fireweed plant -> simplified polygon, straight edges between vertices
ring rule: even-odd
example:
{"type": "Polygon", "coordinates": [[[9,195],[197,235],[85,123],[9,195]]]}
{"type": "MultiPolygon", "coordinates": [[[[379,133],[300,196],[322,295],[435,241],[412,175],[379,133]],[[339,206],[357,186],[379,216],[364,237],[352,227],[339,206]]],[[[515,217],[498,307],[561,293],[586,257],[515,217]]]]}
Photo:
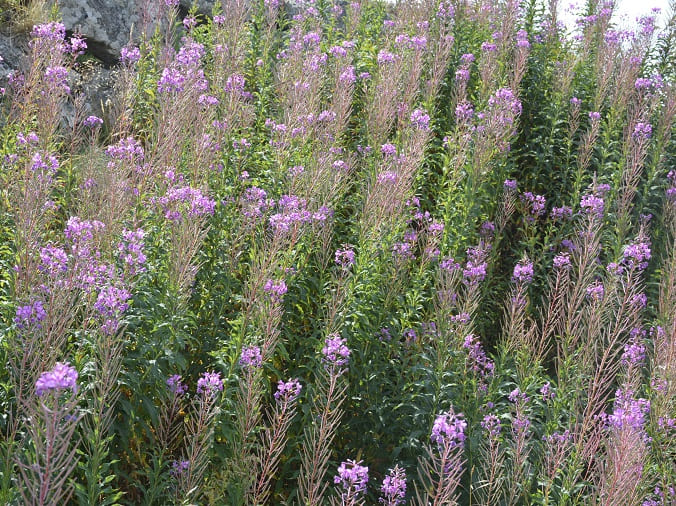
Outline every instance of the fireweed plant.
{"type": "Polygon", "coordinates": [[[559,23],[557,0],[330,1],[220,0],[209,16],[179,9],[179,0],[139,1],[139,35],[122,49],[111,75],[113,98],[98,117],[90,113],[73,77],[87,53],[87,39],[66,31],[55,8],[30,30],[26,61],[0,85],[0,348],[0,388],[0,503],[5,504],[298,504],[667,505],[676,502],[676,180],[676,18],[646,11],[630,29],[617,25],[613,1],[590,0],[575,10],[572,28],[559,23]]]}

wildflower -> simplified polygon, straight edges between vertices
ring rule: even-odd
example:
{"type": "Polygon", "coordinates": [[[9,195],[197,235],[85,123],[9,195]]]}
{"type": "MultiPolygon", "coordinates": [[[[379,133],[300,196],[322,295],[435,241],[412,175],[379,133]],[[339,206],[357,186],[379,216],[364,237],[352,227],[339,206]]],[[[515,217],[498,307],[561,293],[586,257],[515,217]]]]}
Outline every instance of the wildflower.
{"type": "Polygon", "coordinates": [[[598,302],[602,300],[604,296],[604,285],[597,281],[594,284],[590,285],[586,288],[586,293],[587,297],[594,301],[598,302]]]}
{"type": "Polygon", "coordinates": [[[413,126],[419,130],[428,131],[429,129],[430,116],[424,111],[420,109],[416,109],[411,113],[410,120],[413,126]]]}
{"type": "Polygon", "coordinates": [[[396,465],[394,469],[390,469],[388,474],[384,479],[381,488],[382,497],[378,501],[388,506],[398,506],[405,503],[406,487],[406,475],[405,470],[396,465]]]}
{"type": "Polygon", "coordinates": [[[572,217],[572,208],[565,206],[561,207],[553,207],[550,213],[550,217],[555,220],[570,220],[572,217]]]}
{"type": "Polygon", "coordinates": [[[100,118],[96,116],[91,115],[86,118],[83,122],[84,126],[86,126],[91,128],[102,125],[104,121],[100,118]]]}
{"type": "Polygon", "coordinates": [[[223,383],[219,373],[215,372],[204,372],[198,381],[197,386],[197,393],[200,394],[211,397],[215,396],[217,392],[223,390],[223,383]]]}
{"type": "Polygon", "coordinates": [[[347,460],[338,467],[338,473],[334,478],[334,483],[342,485],[342,486],[345,491],[342,495],[346,496],[351,493],[361,493],[365,491],[368,481],[368,467],[361,466],[362,461],[356,462],[353,460],[347,460]]]}
{"type": "Polygon", "coordinates": [[[284,280],[276,280],[268,279],[263,289],[270,297],[274,301],[280,301],[283,296],[288,290],[288,289],[284,280]]]}
{"type": "Polygon", "coordinates": [[[72,393],[76,393],[78,388],[76,382],[78,378],[77,370],[68,363],[62,363],[58,362],[51,371],[43,372],[38,379],[35,384],[37,396],[41,396],[52,390],[57,390],[55,391],[70,389],[72,393]]]}
{"type": "Polygon", "coordinates": [[[125,47],[120,50],[120,62],[123,64],[133,64],[139,61],[141,56],[140,49],[137,47],[125,47]]]}
{"type": "Polygon", "coordinates": [[[588,194],[583,196],[580,203],[581,206],[587,215],[594,216],[598,218],[602,218],[604,211],[604,200],[599,196],[592,194],[588,194]]]}
{"type": "Polygon", "coordinates": [[[555,256],[553,262],[554,267],[558,269],[567,269],[571,267],[570,253],[562,253],[555,256]]]}
{"type": "Polygon", "coordinates": [[[344,269],[348,268],[355,263],[355,253],[351,246],[344,244],[341,249],[338,249],[335,254],[335,263],[344,269]]]}
{"type": "Polygon", "coordinates": [[[124,240],[117,244],[120,258],[131,270],[132,275],[145,270],[145,265],[147,258],[143,251],[144,245],[143,241],[145,234],[144,229],[138,228],[135,231],[124,229],[122,235],[124,240]]]}
{"type": "Polygon", "coordinates": [[[648,123],[644,123],[639,122],[636,125],[632,134],[633,139],[650,139],[652,132],[652,126],[648,123]]]}
{"type": "Polygon", "coordinates": [[[508,397],[509,401],[515,403],[515,404],[524,403],[528,402],[529,399],[525,393],[521,392],[519,388],[515,388],[512,392],[511,391],[508,397]]]}
{"type": "Polygon", "coordinates": [[[337,334],[330,334],[325,341],[325,345],[322,350],[323,360],[327,365],[334,366],[342,366],[347,364],[349,360],[350,351],[346,344],[346,339],[341,337],[337,334]]]}
{"type": "Polygon", "coordinates": [[[455,111],[455,115],[458,122],[465,122],[470,120],[474,115],[474,110],[471,104],[467,102],[462,102],[457,105],[455,111]]]}
{"type": "Polygon", "coordinates": [[[381,153],[387,156],[392,156],[396,155],[397,151],[396,146],[392,144],[386,143],[381,146],[381,153]]]}
{"type": "Polygon", "coordinates": [[[439,414],[434,422],[431,434],[431,440],[441,446],[448,445],[452,447],[462,446],[466,438],[465,431],[467,427],[467,423],[464,419],[463,413],[455,414],[452,409],[448,412],[439,414]]]}
{"type": "Polygon", "coordinates": [[[68,257],[66,253],[63,249],[51,245],[42,248],[40,252],[40,258],[41,262],[38,268],[40,271],[45,272],[52,276],[56,276],[60,273],[66,272],[68,269],[68,257]]]}
{"type": "Polygon", "coordinates": [[[485,260],[485,252],[477,248],[471,248],[467,250],[469,258],[463,271],[463,276],[466,284],[471,285],[476,285],[485,279],[487,271],[487,263],[485,260]]]}
{"type": "Polygon", "coordinates": [[[623,252],[623,264],[630,269],[638,268],[639,270],[643,270],[648,267],[648,262],[651,257],[651,253],[650,244],[646,242],[637,242],[626,246],[623,252]]]}
{"type": "Polygon", "coordinates": [[[180,396],[184,395],[187,391],[188,387],[183,383],[180,375],[172,375],[166,380],[166,384],[170,392],[176,395],[176,396],[180,396]]]}
{"type": "Polygon", "coordinates": [[[297,379],[292,379],[286,382],[279,380],[277,390],[274,395],[275,400],[280,402],[282,401],[289,402],[297,398],[300,393],[302,389],[302,386],[297,379]]]}
{"type": "Polygon", "coordinates": [[[541,387],[540,392],[544,401],[552,400],[555,396],[555,393],[551,390],[551,386],[550,382],[547,382],[541,387]]]}
{"type": "Polygon", "coordinates": [[[650,402],[642,398],[636,399],[633,397],[634,393],[632,390],[626,390],[618,389],[616,392],[616,397],[613,408],[613,413],[604,417],[607,427],[611,428],[620,429],[627,428],[637,432],[643,432],[644,428],[650,409],[650,402]]]}
{"type": "Polygon", "coordinates": [[[514,282],[527,284],[533,281],[533,266],[532,262],[519,262],[514,268],[512,279],[513,283],[514,282]]]}
{"type": "Polygon", "coordinates": [[[377,182],[381,184],[395,184],[398,180],[398,176],[395,172],[391,171],[383,171],[377,175],[377,182]]]}
{"type": "Polygon", "coordinates": [[[465,338],[463,346],[468,352],[467,363],[469,367],[473,372],[478,373],[481,377],[490,376],[493,374],[495,366],[493,362],[487,357],[479,340],[472,334],[468,334],[465,338]]]}
{"type": "Polygon", "coordinates": [[[176,461],[175,459],[172,463],[172,468],[170,474],[175,477],[177,477],[182,474],[190,468],[190,462],[186,460],[184,461],[176,461]]]}
{"type": "Polygon", "coordinates": [[[534,216],[542,216],[545,212],[545,208],[546,200],[543,195],[536,195],[531,192],[524,192],[521,197],[522,202],[529,204],[530,209],[529,210],[530,214],[534,216]]]}
{"type": "MultiPolygon", "coordinates": [[[[382,50],[378,53],[377,57],[377,61],[379,65],[383,65],[387,64],[392,63],[396,60],[396,55],[384,50],[382,50]]],[[[364,77],[361,78],[364,79],[364,77]]]]}
{"type": "Polygon", "coordinates": [[[27,329],[34,326],[37,328],[41,328],[40,323],[46,318],[47,314],[40,300],[37,300],[32,303],[24,306],[19,306],[16,311],[16,315],[14,319],[14,322],[19,329],[27,329]]]}
{"type": "Polygon", "coordinates": [[[645,357],[646,347],[635,339],[625,345],[624,350],[621,361],[625,365],[633,365],[638,366],[644,361],[645,357]]]}
{"type": "Polygon", "coordinates": [[[488,433],[489,437],[493,438],[497,437],[500,433],[501,429],[501,424],[500,420],[496,415],[492,414],[487,414],[480,423],[481,427],[488,433]]]}
{"type": "Polygon", "coordinates": [[[262,360],[261,351],[258,346],[250,346],[246,347],[242,350],[239,362],[240,366],[246,369],[253,368],[257,368],[262,366],[262,360]]]}

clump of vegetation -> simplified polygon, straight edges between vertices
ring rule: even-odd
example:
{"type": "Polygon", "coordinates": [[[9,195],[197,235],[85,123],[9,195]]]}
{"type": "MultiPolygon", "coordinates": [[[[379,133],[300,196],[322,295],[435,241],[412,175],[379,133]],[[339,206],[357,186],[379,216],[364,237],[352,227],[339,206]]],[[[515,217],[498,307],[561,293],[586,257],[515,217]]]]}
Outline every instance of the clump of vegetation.
{"type": "Polygon", "coordinates": [[[163,0],[153,12],[155,32],[122,49],[114,75],[114,96],[101,117],[89,114],[71,79],[86,52],[86,39],[68,35],[55,12],[30,28],[29,61],[0,92],[0,363],[0,488],[2,504],[436,504],[672,504],[676,499],[676,405],[676,182],[674,20],[660,34],[655,13],[646,13],[631,31],[616,28],[612,2],[588,1],[570,32],[557,21],[557,2],[427,0],[398,2],[307,0],[295,14],[278,0],[218,2],[211,17],[179,13],[177,0],[163,0]]]}

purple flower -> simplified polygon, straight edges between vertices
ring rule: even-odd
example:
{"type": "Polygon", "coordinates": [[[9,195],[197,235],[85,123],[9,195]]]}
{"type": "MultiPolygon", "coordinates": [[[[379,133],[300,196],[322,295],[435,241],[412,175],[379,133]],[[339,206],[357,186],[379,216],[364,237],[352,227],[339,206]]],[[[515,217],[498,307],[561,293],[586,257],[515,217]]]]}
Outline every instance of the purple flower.
{"type": "Polygon", "coordinates": [[[286,284],[284,280],[275,280],[269,279],[264,286],[263,289],[270,297],[274,301],[280,301],[285,293],[287,293],[288,289],[286,284]]]}
{"type": "Polygon", "coordinates": [[[378,501],[388,506],[398,506],[405,503],[406,487],[406,475],[405,470],[396,465],[394,469],[390,469],[388,474],[384,479],[381,488],[382,497],[378,501]]]}
{"type": "Polygon", "coordinates": [[[636,432],[642,433],[650,410],[650,402],[642,398],[635,399],[633,390],[626,390],[618,389],[616,392],[616,397],[613,408],[613,413],[604,417],[607,427],[621,430],[626,428],[636,432]]]}
{"type": "Polygon", "coordinates": [[[261,351],[258,346],[250,346],[246,347],[242,350],[239,362],[240,366],[246,369],[251,368],[257,368],[262,366],[262,360],[261,351]]]}
{"type": "Polygon", "coordinates": [[[512,426],[515,432],[525,432],[530,427],[531,423],[527,417],[523,416],[517,416],[512,422],[512,426]]]}
{"type": "Polygon", "coordinates": [[[496,415],[492,414],[487,414],[480,423],[482,428],[488,433],[489,437],[494,438],[498,436],[501,430],[501,424],[500,420],[496,415]]]}
{"type": "Polygon", "coordinates": [[[648,123],[644,123],[639,122],[636,125],[632,134],[633,139],[650,139],[652,132],[652,126],[648,123]]]}
{"type": "Polygon", "coordinates": [[[385,184],[394,185],[399,179],[398,175],[394,172],[389,170],[381,172],[377,175],[377,182],[380,184],[385,184]]]}
{"type": "Polygon", "coordinates": [[[455,414],[452,409],[449,412],[443,413],[437,416],[434,422],[431,434],[431,440],[441,446],[449,445],[451,447],[457,447],[462,446],[466,438],[465,431],[467,427],[467,423],[464,419],[463,413],[455,414]]]}
{"type": "Polygon", "coordinates": [[[637,242],[626,246],[623,252],[623,264],[630,269],[637,268],[640,270],[644,270],[648,266],[648,262],[651,257],[651,253],[650,244],[646,242],[637,242]]]}
{"type": "Polygon", "coordinates": [[[397,56],[385,50],[381,50],[378,54],[377,57],[377,61],[379,65],[383,65],[392,63],[396,60],[397,56]]]}
{"type": "Polygon", "coordinates": [[[424,111],[420,109],[416,109],[411,113],[410,120],[412,125],[419,130],[428,131],[429,129],[430,116],[424,111]]]}
{"type": "MultiPolygon", "coordinates": [[[[455,79],[460,82],[465,82],[469,81],[470,76],[470,72],[468,69],[464,68],[460,68],[456,70],[455,75],[455,79]]],[[[457,107],[456,110],[457,112],[457,107]]]]}
{"type": "Polygon", "coordinates": [[[598,281],[590,285],[586,289],[586,293],[587,297],[594,301],[598,302],[602,300],[604,296],[604,288],[603,284],[598,281]]]}
{"type": "Polygon", "coordinates": [[[593,111],[588,113],[589,117],[592,122],[599,121],[601,117],[601,116],[600,112],[593,111]]]}
{"type": "Polygon", "coordinates": [[[187,391],[188,387],[183,383],[180,375],[172,375],[166,380],[166,384],[168,388],[171,393],[177,395],[175,396],[180,396],[184,395],[187,391]]]}
{"type": "Polygon", "coordinates": [[[347,460],[338,467],[338,473],[334,478],[334,484],[341,484],[344,490],[344,496],[352,492],[361,493],[365,491],[368,481],[368,467],[361,466],[362,461],[356,462],[353,460],[347,460]]]}
{"type": "Polygon", "coordinates": [[[456,118],[458,122],[464,122],[468,121],[472,118],[474,114],[474,110],[472,106],[469,102],[462,102],[456,106],[455,113],[456,118]]]}
{"type": "Polygon", "coordinates": [[[476,285],[485,279],[487,271],[487,262],[485,261],[486,251],[479,248],[470,248],[467,252],[469,257],[465,267],[463,270],[463,274],[464,280],[467,285],[476,285]]]}
{"type": "Polygon", "coordinates": [[[640,366],[645,359],[645,355],[646,349],[644,345],[635,339],[625,345],[623,354],[621,360],[624,365],[629,365],[640,366]]]}
{"type": "Polygon", "coordinates": [[[554,220],[570,220],[572,217],[572,209],[567,206],[551,208],[550,217],[554,220]]]}
{"type": "Polygon", "coordinates": [[[184,461],[178,461],[174,460],[172,463],[172,468],[170,474],[175,477],[177,477],[182,474],[190,468],[190,462],[186,460],[184,461]]]}
{"type": "Polygon", "coordinates": [[[162,208],[165,218],[171,221],[180,222],[189,217],[199,217],[214,214],[216,202],[205,195],[198,189],[187,186],[183,187],[170,187],[164,195],[155,200],[162,208]]]}
{"type": "Polygon", "coordinates": [[[381,153],[387,156],[392,156],[396,155],[397,151],[397,150],[396,146],[392,144],[386,143],[381,146],[381,153]]]}
{"type": "Polygon", "coordinates": [[[40,323],[46,318],[47,314],[40,300],[37,300],[32,303],[24,306],[17,307],[16,314],[14,321],[18,329],[27,329],[34,326],[39,329],[41,327],[40,323]]]}
{"type": "Polygon", "coordinates": [[[38,379],[35,384],[37,396],[41,396],[52,390],[64,390],[69,389],[75,394],[78,388],[76,382],[78,378],[78,373],[76,369],[69,364],[58,362],[51,371],[43,372],[38,379]]]}
{"type": "Polygon", "coordinates": [[[595,216],[599,218],[603,218],[604,208],[604,200],[600,196],[589,194],[582,197],[580,204],[583,209],[588,215],[595,216]]]}
{"type": "Polygon", "coordinates": [[[518,184],[516,180],[512,180],[506,179],[503,184],[505,189],[510,190],[517,190],[518,184]]]}
{"type": "Polygon", "coordinates": [[[529,212],[534,216],[542,216],[545,212],[545,208],[546,200],[544,196],[540,195],[536,195],[531,192],[524,192],[521,197],[522,202],[529,204],[529,212]]]}
{"type": "Polygon", "coordinates": [[[532,262],[528,262],[522,261],[517,264],[514,268],[512,279],[513,283],[514,282],[527,284],[533,281],[533,266],[532,262]]]}
{"type": "Polygon", "coordinates": [[[286,382],[279,380],[277,390],[274,395],[275,400],[281,402],[289,402],[297,398],[300,393],[302,389],[302,385],[300,383],[297,379],[292,379],[286,382]]]}
{"type": "Polygon", "coordinates": [[[552,400],[555,396],[555,393],[551,390],[551,386],[550,382],[547,382],[541,387],[540,392],[542,395],[544,401],[552,400]]]}
{"type": "Polygon", "coordinates": [[[521,392],[519,388],[515,388],[512,392],[511,391],[508,397],[509,401],[515,403],[524,403],[528,402],[529,399],[525,393],[521,392]]]}
{"type": "Polygon", "coordinates": [[[342,366],[347,364],[349,360],[350,351],[346,344],[346,339],[341,337],[337,334],[330,334],[325,341],[325,345],[322,350],[323,360],[327,365],[334,366],[342,366]]]}
{"type": "Polygon", "coordinates": [[[41,263],[38,267],[40,271],[45,272],[52,276],[56,276],[60,273],[66,272],[68,269],[68,257],[66,253],[63,249],[50,245],[49,245],[41,249],[40,254],[41,263]]]}
{"type": "Polygon", "coordinates": [[[220,373],[214,372],[204,372],[198,381],[197,386],[197,393],[200,394],[211,397],[215,396],[217,392],[223,390],[223,383],[221,378],[220,373]]]}
{"type": "Polygon", "coordinates": [[[479,374],[481,377],[492,376],[494,371],[495,365],[486,355],[480,342],[473,334],[468,334],[464,340],[463,347],[468,351],[467,364],[472,371],[479,374]]]}
{"type": "Polygon", "coordinates": [[[571,267],[570,253],[562,253],[555,256],[553,262],[554,267],[558,269],[567,269],[571,267]]]}
{"type": "Polygon", "coordinates": [[[125,47],[120,50],[120,62],[123,64],[131,64],[135,63],[139,61],[141,56],[140,49],[137,47],[125,47]]]}
{"type": "Polygon", "coordinates": [[[345,244],[335,252],[335,263],[344,269],[347,269],[355,263],[355,253],[350,245],[345,244]]]}
{"type": "Polygon", "coordinates": [[[104,121],[100,118],[92,115],[93,116],[89,116],[83,121],[84,126],[90,127],[90,128],[102,125],[104,121]]]}
{"type": "Polygon", "coordinates": [[[125,229],[122,231],[123,240],[118,245],[118,250],[120,258],[130,269],[132,275],[145,270],[146,256],[143,251],[145,233],[143,229],[139,228],[134,231],[125,229]]]}

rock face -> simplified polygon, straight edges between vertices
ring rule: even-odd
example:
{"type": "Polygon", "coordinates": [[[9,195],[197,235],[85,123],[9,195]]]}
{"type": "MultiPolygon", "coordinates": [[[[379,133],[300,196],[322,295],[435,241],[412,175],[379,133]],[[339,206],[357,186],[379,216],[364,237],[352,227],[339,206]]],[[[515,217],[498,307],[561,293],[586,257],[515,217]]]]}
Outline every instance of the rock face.
{"type": "Polygon", "coordinates": [[[90,51],[105,63],[112,64],[116,62],[120,51],[134,37],[134,31],[138,32],[142,19],[142,14],[136,7],[137,2],[126,0],[60,0],[59,6],[63,22],[67,30],[81,33],[86,39],[90,51]]]}
{"type": "Polygon", "coordinates": [[[17,69],[20,65],[24,57],[27,42],[25,37],[17,37],[6,34],[0,33],[0,55],[4,61],[0,61],[0,81],[6,78],[9,73],[17,69]]]}
{"type": "MultiPolygon", "coordinates": [[[[90,52],[109,65],[116,63],[121,49],[131,41],[136,40],[142,31],[152,31],[155,23],[160,15],[159,11],[164,1],[160,0],[151,1],[135,0],[59,0],[58,5],[62,16],[62,20],[67,30],[80,33],[86,38],[90,52]]],[[[207,15],[211,13],[216,0],[197,0],[195,3],[199,14],[207,15]]],[[[182,0],[178,9],[183,17],[191,7],[193,2],[189,0],[182,0]]]]}

